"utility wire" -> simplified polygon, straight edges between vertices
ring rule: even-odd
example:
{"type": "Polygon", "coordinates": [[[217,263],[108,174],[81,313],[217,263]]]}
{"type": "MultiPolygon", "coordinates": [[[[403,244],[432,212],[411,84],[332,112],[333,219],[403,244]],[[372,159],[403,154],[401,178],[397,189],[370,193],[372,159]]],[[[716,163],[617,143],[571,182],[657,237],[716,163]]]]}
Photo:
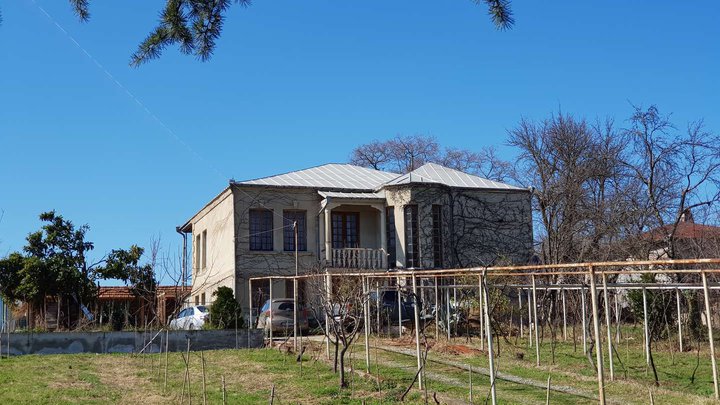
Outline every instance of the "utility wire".
{"type": "MultiPolygon", "coordinates": [[[[88,51],[49,13],[39,4],[34,0],[30,0],[46,17],[52,23],[91,61],[106,75],[108,79],[112,82],[151,117],[155,121],[177,142],[183,146],[189,153],[199,160],[207,164],[220,178],[224,179],[228,178],[213,164],[198,153],[162,120],[155,114],[133,93],[126,87],[88,51]]],[[[269,210],[276,216],[284,220],[289,220],[282,215],[267,207],[259,201],[259,205],[269,210]]],[[[250,194],[238,187],[235,188],[248,197],[253,198],[250,194]]]]}

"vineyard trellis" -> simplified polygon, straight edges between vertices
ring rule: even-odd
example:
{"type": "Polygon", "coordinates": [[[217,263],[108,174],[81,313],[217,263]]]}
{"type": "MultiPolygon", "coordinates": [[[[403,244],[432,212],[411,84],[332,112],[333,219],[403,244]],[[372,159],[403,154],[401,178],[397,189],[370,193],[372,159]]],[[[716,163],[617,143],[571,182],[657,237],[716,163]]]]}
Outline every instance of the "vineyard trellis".
{"type": "MultiPolygon", "coordinates": [[[[431,320],[435,325],[435,340],[439,339],[441,325],[450,340],[453,326],[451,303],[458,305],[458,294],[477,298],[480,314],[481,345],[487,350],[491,403],[497,403],[494,340],[506,331],[513,333],[514,318],[518,318],[519,337],[527,337],[529,347],[535,347],[536,367],[541,365],[539,330],[547,325],[553,328],[552,318],[562,316],[562,336],[567,341],[568,311],[573,313],[573,331],[577,320],[578,305],[581,313],[583,352],[590,358],[594,351],[598,401],[602,404],[606,403],[605,355],[609,361],[609,380],[615,380],[613,357],[619,358],[620,329],[622,316],[618,301],[623,301],[630,308],[630,301],[641,294],[643,307],[642,315],[645,357],[650,367],[652,362],[651,348],[654,330],[664,330],[650,319],[658,314],[648,308],[648,295],[658,293],[673,297],[679,347],[683,348],[683,316],[690,320],[691,314],[682,314],[681,301],[683,293],[702,294],[704,320],[712,367],[714,397],[720,398],[713,331],[712,292],[720,288],[715,276],[720,272],[720,259],[688,259],[555,264],[551,265],[508,266],[424,270],[395,270],[384,272],[328,268],[294,276],[263,276],[250,278],[248,287],[252,298],[253,282],[269,281],[271,300],[274,280],[293,281],[293,299],[297,299],[299,280],[322,280],[321,298],[331,302],[334,289],[341,283],[355,283],[360,287],[366,370],[371,370],[370,345],[369,340],[372,333],[381,334],[380,292],[385,291],[398,291],[398,337],[402,335],[401,293],[411,299],[418,387],[423,388],[427,350],[423,353],[422,342],[426,340],[424,325],[431,320]],[[503,295],[511,309],[510,316],[502,317],[496,297],[503,295]],[[606,350],[604,350],[601,313],[604,317],[606,350]],[[526,323],[523,308],[524,297],[528,308],[526,323]],[[373,292],[377,309],[372,320],[373,292]],[[513,304],[516,293],[518,304],[517,313],[513,304]],[[420,313],[432,308],[432,316],[420,313]],[[538,302],[538,291],[543,293],[542,302],[538,302]],[[615,344],[612,337],[613,321],[615,329],[615,344]],[[538,307],[542,317],[538,319],[538,307]]],[[[665,317],[663,326],[669,331],[670,321],[665,317]]],[[[298,341],[297,328],[293,328],[293,340],[298,341]]],[[[329,357],[330,335],[325,340],[329,357]]],[[[455,335],[462,333],[456,320],[455,335]]],[[[248,318],[253,319],[252,299],[248,318]]],[[[330,314],[324,313],[326,329],[330,314]]],[[[272,305],[269,313],[272,320],[272,305]]]]}

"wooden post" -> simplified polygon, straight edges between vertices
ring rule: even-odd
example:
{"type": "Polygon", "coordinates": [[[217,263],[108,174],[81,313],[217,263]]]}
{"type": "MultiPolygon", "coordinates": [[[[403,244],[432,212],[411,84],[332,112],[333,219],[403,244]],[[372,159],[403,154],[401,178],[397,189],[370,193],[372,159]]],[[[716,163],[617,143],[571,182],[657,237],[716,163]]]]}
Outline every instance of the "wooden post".
{"type": "Polygon", "coordinates": [[[564,288],[561,288],[562,309],[563,313],[563,335],[564,341],[567,341],[567,320],[566,303],[566,299],[565,292],[564,288]]]}
{"type": "Polygon", "coordinates": [[[614,370],[612,346],[611,328],[609,304],[609,297],[607,283],[607,276],[603,271],[602,276],[604,295],[604,308],[606,325],[607,333],[607,343],[609,359],[609,363],[610,377],[611,381],[614,381],[614,370]]]}
{"type": "Polygon", "coordinates": [[[189,354],[191,342],[190,344],[190,338],[187,338],[186,365],[186,377],[188,385],[188,397],[189,403],[192,403],[191,394],[191,385],[189,368],[190,358],[189,354]]]}
{"type": "Polygon", "coordinates": [[[678,288],[676,288],[675,291],[676,298],[677,316],[678,337],[679,343],[679,348],[680,352],[684,352],[683,344],[682,329],[681,314],[680,297],[680,293],[678,288]]]}
{"type": "Polygon", "coordinates": [[[534,335],[536,355],[536,366],[540,367],[540,353],[538,331],[537,304],[536,287],[536,282],[535,275],[532,275],[532,304],[533,308],[532,308],[534,327],[534,335]]]}
{"type": "Polygon", "coordinates": [[[644,346],[646,358],[646,363],[649,367],[650,363],[650,359],[649,338],[648,316],[647,303],[647,299],[646,288],[644,287],[642,288],[643,304],[643,319],[644,341],[644,346]]]}
{"type": "Polygon", "coordinates": [[[710,347],[710,354],[712,363],[713,381],[715,399],[720,399],[720,392],[718,389],[718,375],[715,354],[715,347],[713,335],[709,291],[707,280],[707,276],[705,272],[701,271],[702,282],[703,284],[704,296],[705,312],[708,332],[708,336],[710,347]]]}
{"type": "Polygon", "coordinates": [[[584,286],[581,286],[581,309],[582,321],[583,343],[583,353],[586,354],[588,350],[587,347],[587,328],[586,299],[586,295],[584,286]]]}
{"type": "Polygon", "coordinates": [[[418,375],[419,389],[422,390],[424,382],[423,380],[423,376],[421,371],[423,366],[422,361],[420,345],[420,312],[417,288],[416,277],[414,273],[412,276],[412,284],[414,300],[414,311],[415,333],[415,338],[416,350],[418,375]]]}
{"type": "Polygon", "coordinates": [[[165,359],[164,380],[164,388],[163,392],[165,392],[167,389],[168,366],[168,359],[169,353],[168,355],[169,336],[169,332],[166,328],[165,349],[165,359]]]}
{"type": "Polygon", "coordinates": [[[269,316],[266,320],[266,327],[269,321],[269,345],[272,349],[273,345],[273,279],[269,277],[269,316]]]}
{"type": "Polygon", "coordinates": [[[491,391],[491,400],[493,405],[497,405],[495,371],[494,358],[493,343],[492,330],[490,322],[488,296],[487,278],[485,276],[486,272],[484,270],[481,278],[484,292],[483,297],[485,330],[487,339],[487,345],[491,391]]]}
{"type": "Polygon", "coordinates": [[[549,405],[550,403],[550,391],[551,381],[551,377],[552,376],[548,375],[546,391],[546,405],[549,405]]]}
{"type": "Polygon", "coordinates": [[[598,312],[598,303],[596,285],[594,267],[589,266],[590,285],[591,293],[591,301],[593,316],[593,322],[594,336],[596,348],[597,377],[599,390],[598,395],[600,404],[605,405],[604,379],[602,345],[600,337],[600,325],[598,312]]]}
{"type": "Polygon", "coordinates": [[[222,392],[222,401],[223,405],[225,405],[227,404],[226,395],[226,391],[225,376],[223,375],[221,376],[222,392]]]}
{"type": "Polygon", "coordinates": [[[203,385],[202,387],[203,389],[202,394],[203,392],[203,405],[207,405],[206,384],[205,362],[204,357],[204,351],[200,351],[201,357],[201,368],[203,377],[202,381],[203,385]]]}
{"type": "Polygon", "coordinates": [[[472,404],[473,404],[473,374],[472,365],[470,365],[468,371],[469,369],[469,403],[472,404]]]}
{"type": "Polygon", "coordinates": [[[364,318],[365,348],[366,371],[369,375],[370,371],[370,348],[369,344],[370,330],[370,317],[369,310],[370,306],[369,301],[369,282],[367,278],[362,278],[363,286],[363,295],[364,301],[363,306],[364,318]]]}

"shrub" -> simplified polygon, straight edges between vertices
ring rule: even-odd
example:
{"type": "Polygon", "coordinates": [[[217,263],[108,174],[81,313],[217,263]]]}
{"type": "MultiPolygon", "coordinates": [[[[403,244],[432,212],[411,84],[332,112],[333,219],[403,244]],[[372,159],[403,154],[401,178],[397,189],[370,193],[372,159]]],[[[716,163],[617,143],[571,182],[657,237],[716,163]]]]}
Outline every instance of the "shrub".
{"type": "Polygon", "coordinates": [[[242,325],[243,321],[241,315],[241,310],[240,305],[235,298],[232,289],[228,287],[222,286],[213,292],[214,300],[210,308],[210,322],[212,326],[221,329],[227,329],[234,328],[237,321],[237,325],[242,325]]]}

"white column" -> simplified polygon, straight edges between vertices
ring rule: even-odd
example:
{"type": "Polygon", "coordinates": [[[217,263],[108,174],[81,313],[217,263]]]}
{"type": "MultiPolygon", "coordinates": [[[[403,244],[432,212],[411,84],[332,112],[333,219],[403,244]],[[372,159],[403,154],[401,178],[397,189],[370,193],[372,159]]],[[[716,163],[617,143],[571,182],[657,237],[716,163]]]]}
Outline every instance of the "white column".
{"type": "Polygon", "coordinates": [[[378,209],[380,210],[380,224],[379,235],[381,243],[382,253],[382,268],[387,269],[388,267],[388,254],[387,250],[388,248],[387,244],[386,229],[386,211],[384,206],[380,205],[378,209]]]}
{"type": "Polygon", "coordinates": [[[332,263],[332,239],[331,208],[329,202],[324,211],[325,227],[325,258],[327,263],[330,264],[332,263]]]}

